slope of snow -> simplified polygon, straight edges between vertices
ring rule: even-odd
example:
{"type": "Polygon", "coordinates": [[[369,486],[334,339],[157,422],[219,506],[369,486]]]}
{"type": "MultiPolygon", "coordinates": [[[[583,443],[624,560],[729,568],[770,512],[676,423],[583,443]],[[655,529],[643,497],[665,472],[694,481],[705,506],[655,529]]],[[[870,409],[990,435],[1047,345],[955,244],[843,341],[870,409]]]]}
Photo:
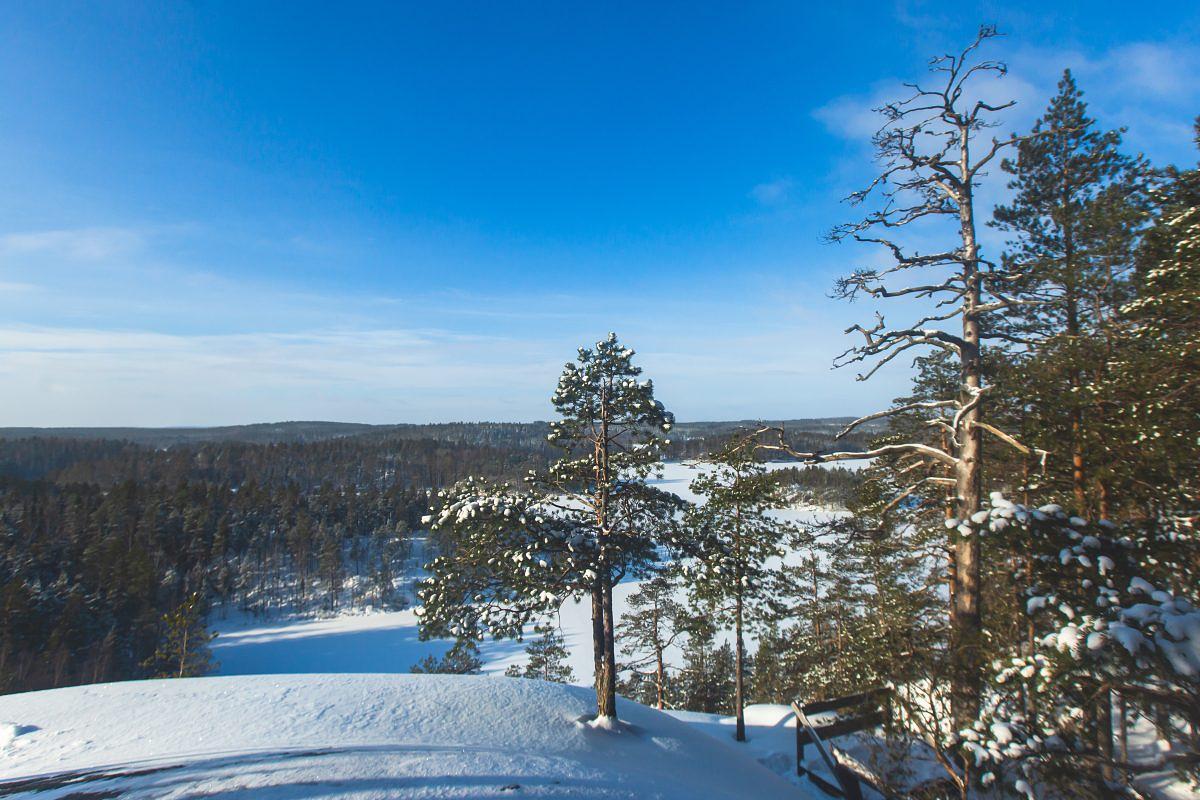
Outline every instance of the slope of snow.
{"type": "Polygon", "coordinates": [[[749,757],[660,712],[630,702],[623,705],[624,724],[614,731],[593,727],[585,720],[595,700],[586,689],[519,679],[432,675],[292,675],[224,677],[101,684],[0,697],[0,720],[8,720],[13,738],[0,752],[0,794],[22,797],[229,798],[499,798],[503,797],[672,798],[810,797],[812,793],[791,785],[749,757]]]}
{"type": "MultiPolygon", "coordinates": [[[[749,755],[780,776],[793,782],[808,785],[806,781],[798,776],[795,761],[796,720],[789,706],[775,704],[760,704],[745,707],[747,741],[742,743],[735,742],[736,720],[733,716],[670,709],[666,713],[734,749],[749,755]]],[[[822,773],[827,771],[813,748],[808,748],[813,761],[805,765],[822,773]]]]}

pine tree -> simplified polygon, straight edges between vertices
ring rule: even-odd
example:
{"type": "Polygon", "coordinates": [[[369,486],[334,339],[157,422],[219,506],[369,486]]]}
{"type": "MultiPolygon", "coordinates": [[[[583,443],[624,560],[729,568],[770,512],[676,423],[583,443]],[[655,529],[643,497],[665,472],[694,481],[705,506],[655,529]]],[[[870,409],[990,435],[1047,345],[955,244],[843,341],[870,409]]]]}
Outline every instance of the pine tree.
{"type": "Polygon", "coordinates": [[[620,665],[620,672],[628,671],[632,674],[625,688],[626,692],[641,694],[643,685],[650,687],[645,702],[661,709],[672,706],[668,696],[670,684],[666,651],[685,637],[688,620],[687,610],[674,598],[679,587],[673,571],[666,571],[655,575],[641,584],[638,590],[628,597],[628,611],[622,618],[616,629],[616,637],[621,646],[621,652],[628,660],[620,665]]]}
{"type": "Polygon", "coordinates": [[[209,645],[217,635],[208,631],[204,624],[204,605],[202,596],[197,593],[190,596],[172,611],[162,617],[159,643],[153,655],[144,665],[157,677],[171,677],[178,678],[205,675],[216,666],[212,663],[209,645]]]}
{"type": "Polygon", "coordinates": [[[772,572],[768,562],[784,555],[782,544],[790,528],[770,514],[784,502],[778,484],[760,463],[754,461],[752,448],[739,441],[721,453],[710,457],[707,467],[690,485],[690,490],[701,498],[702,502],[688,509],[686,523],[688,534],[685,549],[689,556],[682,573],[698,604],[711,609],[717,621],[731,625],[734,633],[734,707],[736,718],[736,741],[745,741],[744,705],[746,696],[744,681],[746,658],[744,636],[748,627],[761,618],[772,593],[769,578],[772,572]]]}
{"type": "Polygon", "coordinates": [[[539,636],[526,647],[527,662],[524,666],[512,665],[505,671],[505,676],[542,680],[560,683],[574,683],[575,675],[568,661],[569,653],[565,645],[565,640],[560,630],[553,625],[540,625],[535,629],[539,636]]]}
{"type": "Polygon", "coordinates": [[[670,541],[678,498],[647,485],[645,479],[658,467],[673,418],[654,397],[652,382],[638,380],[641,370],[632,363],[633,352],[611,335],[591,348],[580,348],[577,361],[565,366],[552,401],[561,419],[551,423],[548,440],[564,452],[545,474],[531,474],[524,490],[470,478],[439,494],[439,507],[430,518],[445,550],[427,566],[431,576],[422,583],[422,635],[475,636],[485,629],[497,636],[518,637],[529,620],[556,612],[566,599],[586,595],[592,600],[593,649],[598,716],[615,718],[617,679],[612,588],[625,577],[646,574],[660,558],[659,546],[670,541]]]}
{"type": "Polygon", "coordinates": [[[426,656],[410,668],[410,672],[415,673],[442,674],[477,674],[481,671],[483,664],[480,657],[477,643],[472,639],[459,638],[455,640],[454,645],[439,658],[432,655],[426,656]]]}
{"type": "Polygon", "coordinates": [[[997,325],[1010,340],[1030,349],[1019,365],[1025,376],[1019,385],[1038,424],[1033,441],[1069,466],[1051,473],[1064,475],[1077,512],[1109,515],[1110,480],[1106,472],[1101,415],[1106,407],[1107,362],[1113,347],[1113,322],[1120,304],[1129,296],[1134,247],[1142,219],[1148,172],[1143,160],[1121,154],[1121,131],[1100,131],[1088,113],[1082,94],[1068,69],[1046,111],[1017,146],[1017,158],[1003,160],[1002,169],[1011,175],[1012,202],[995,208],[993,226],[1014,235],[1004,254],[1004,267],[1010,278],[1005,297],[1017,302],[997,325]]]}

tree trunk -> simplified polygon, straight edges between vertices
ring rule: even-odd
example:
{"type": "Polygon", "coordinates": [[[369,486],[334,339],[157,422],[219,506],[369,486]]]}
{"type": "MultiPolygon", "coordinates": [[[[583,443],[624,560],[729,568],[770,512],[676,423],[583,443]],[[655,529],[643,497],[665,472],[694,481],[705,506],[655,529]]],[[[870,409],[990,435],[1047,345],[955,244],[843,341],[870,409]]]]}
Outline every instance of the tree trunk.
{"type": "Polygon", "coordinates": [[[744,681],[743,677],[744,651],[743,628],[743,604],[740,590],[736,598],[735,621],[735,681],[736,741],[742,742],[746,741],[744,710],[744,681]]]}
{"type": "MultiPolygon", "coordinates": [[[[967,290],[962,317],[961,377],[962,381],[961,402],[971,407],[962,413],[958,436],[960,444],[955,469],[957,518],[966,522],[982,505],[982,440],[980,392],[983,384],[978,305],[982,303],[972,198],[968,181],[958,205],[963,249],[964,284],[967,290]]],[[[969,728],[978,717],[982,682],[981,657],[981,560],[979,536],[955,534],[953,545],[954,567],[952,574],[951,643],[952,659],[951,706],[956,729],[969,728]]],[[[969,161],[967,134],[964,130],[961,146],[964,177],[969,161]]]]}
{"type": "Polygon", "coordinates": [[[600,391],[600,429],[594,445],[594,471],[597,489],[595,510],[599,550],[598,583],[593,592],[593,602],[599,605],[599,628],[597,624],[595,604],[593,610],[594,643],[596,663],[597,716],[616,719],[616,674],[615,639],[612,600],[612,567],[608,559],[609,508],[610,452],[609,429],[610,413],[608,401],[611,391],[611,382],[600,391]]]}
{"type": "Polygon", "coordinates": [[[592,589],[592,623],[594,662],[594,679],[597,702],[597,716],[613,716],[614,706],[605,706],[605,700],[608,696],[608,684],[611,680],[606,671],[606,647],[604,617],[604,594],[601,582],[598,578],[592,589]]]}
{"type": "Polygon", "coordinates": [[[1115,776],[1112,764],[1114,752],[1113,742],[1112,690],[1104,686],[1098,694],[1097,703],[1096,730],[1098,754],[1102,760],[1101,773],[1101,778],[1106,781],[1112,782],[1115,776]]]}
{"type": "Polygon", "coordinates": [[[656,656],[656,690],[657,708],[662,711],[665,707],[664,687],[665,681],[665,672],[663,652],[662,648],[656,648],[655,652],[656,656]]]}
{"type": "Polygon", "coordinates": [[[188,647],[189,628],[184,628],[180,651],[179,667],[177,677],[180,678],[184,677],[186,666],[188,647]]]}
{"type": "Polygon", "coordinates": [[[1125,694],[1119,691],[1118,696],[1119,724],[1118,733],[1118,755],[1120,762],[1128,763],[1128,722],[1129,706],[1125,694]]]}
{"type": "MultiPolygon", "coordinates": [[[[1069,221],[1063,226],[1064,250],[1063,254],[1065,301],[1065,323],[1069,346],[1069,377],[1071,410],[1070,415],[1071,438],[1072,486],[1077,515],[1088,517],[1086,485],[1086,466],[1083,440],[1084,416],[1081,404],[1082,371],[1078,366],[1080,336],[1081,332],[1078,291],[1074,283],[1076,269],[1073,227],[1069,221]]],[[[1063,208],[1069,207],[1069,198],[1063,197],[1063,208]]]]}
{"type": "Polygon", "coordinates": [[[603,628],[603,682],[597,685],[598,716],[617,719],[616,702],[616,669],[615,646],[615,628],[613,611],[611,577],[605,577],[602,596],[603,608],[602,624],[603,628]]]}
{"type": "Polygon", "coordinates": [[[1110,495],[1107,484],[1103,481],[1097,481],[1098,507],[1098,519],[1105,520],[1111,519],[1111,506],[1110,495]]]}

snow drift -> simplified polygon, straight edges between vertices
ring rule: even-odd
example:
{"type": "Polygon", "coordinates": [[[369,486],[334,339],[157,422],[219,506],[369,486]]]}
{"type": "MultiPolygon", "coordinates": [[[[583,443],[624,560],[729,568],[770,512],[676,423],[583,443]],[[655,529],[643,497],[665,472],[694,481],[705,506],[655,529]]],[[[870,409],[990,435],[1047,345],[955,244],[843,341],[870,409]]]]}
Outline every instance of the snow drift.
{"type": "Polygon", "coordinates": [[[595,699],[585,688],[498,677],[399,674],[241,676],[99,684],[0,697],[0,718],[11,738],[0,751],[0,794],[46,798],[85,792],[88,796],[246,798],[467,798],[560,797],[585,798],[786,798],[806,795],[747,756],[667,715],[627,701],[620,706],[626,722],[614,731],[586,724],[595,699]]]}

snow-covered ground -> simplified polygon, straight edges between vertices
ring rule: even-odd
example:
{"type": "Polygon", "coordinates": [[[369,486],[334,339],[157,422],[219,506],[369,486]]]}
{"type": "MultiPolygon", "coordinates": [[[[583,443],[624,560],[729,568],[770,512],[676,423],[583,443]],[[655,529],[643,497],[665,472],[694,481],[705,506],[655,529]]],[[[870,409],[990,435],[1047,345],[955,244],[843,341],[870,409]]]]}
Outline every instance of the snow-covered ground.
{"type": "Polygon", "coordinates": [[[587,724],[595,698],[585,689],[535,681],[489,677],[426,675],[287,675],[202,678],[93,685],[0,697],[0,719],[11,740],[0,749],[0,795],[30,798],[104,797],[157,798],[450,798],[566,797],[577,798],[815,798],[813,790],[791,785],[747,755],[663,713],[631,703],[623,707],[624,724],[612,731],[587,724]]]}

